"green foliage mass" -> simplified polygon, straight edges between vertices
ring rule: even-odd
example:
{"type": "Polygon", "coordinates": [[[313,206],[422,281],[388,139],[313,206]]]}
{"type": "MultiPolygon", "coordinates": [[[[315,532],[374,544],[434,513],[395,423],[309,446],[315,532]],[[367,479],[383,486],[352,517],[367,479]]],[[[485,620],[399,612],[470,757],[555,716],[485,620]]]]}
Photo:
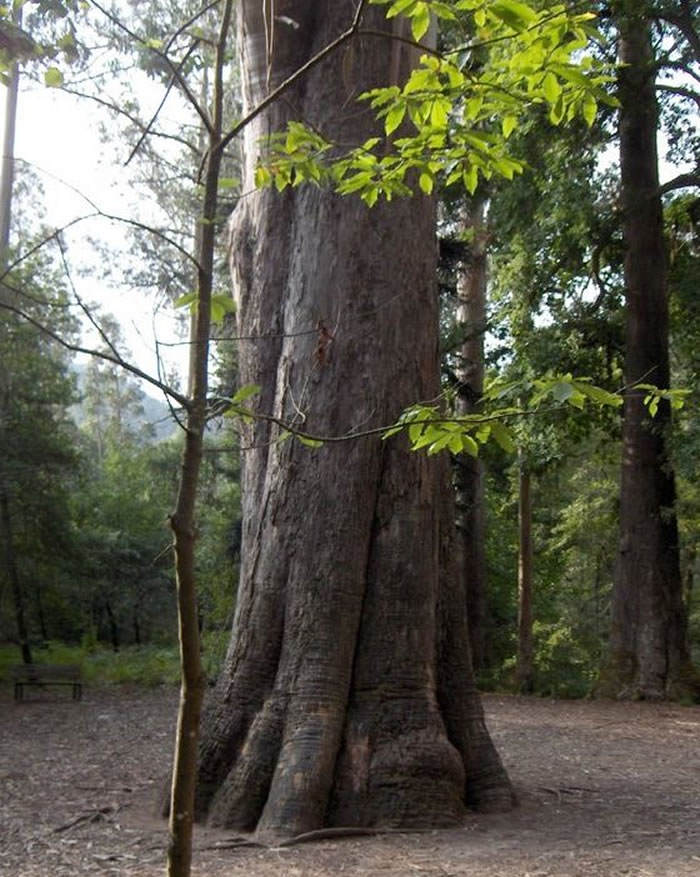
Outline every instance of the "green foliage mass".
{"type": "Polygon", "coordinates": [[[448,23],[461,38],[455,48],[438,51],[426,46],[420,62],[403,85],[374,88],[359,97],[374,109],[384,131],[349,150],[341,150],[323,135],[323,124],[290,122],[287,131],[273,134],[264,146],[264,158],[255,176],[258,186],[274,185],[280,190],[306,182],[331,185],[342,194],[357,193],[370,207],[381,198],[413,194],[416,179],[419,190],[429,195],[437,185],[460,185],[473,194],[482,179],[511,178],[523,171],[524,161],[508,147],[511,136],[535,106],[544,106],[553,126],[581,116],[589,126],[594,123],[598,102],[613,102],[605,87],[610,80],[607,70],[588,51],[589,40],[597,36],[590,12],[571,12],[565,4],[550,4],[543,11],[522,2],[397,2],[373,0],[374,4],[388,6],[388,17],[403,15],[410,19],[414,40],[419,41],[427,32],[432,15],[448,23]]]}

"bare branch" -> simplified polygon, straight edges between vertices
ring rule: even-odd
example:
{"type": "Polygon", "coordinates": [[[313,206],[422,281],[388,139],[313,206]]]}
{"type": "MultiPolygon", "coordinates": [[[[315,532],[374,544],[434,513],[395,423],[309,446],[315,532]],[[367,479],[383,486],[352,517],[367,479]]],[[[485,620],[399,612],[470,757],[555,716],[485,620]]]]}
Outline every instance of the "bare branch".
{"type": "Polygon", "coordinates": [[[691,8],[688,0],[681,0],[681,9],[680,13],[676,15],[669,13],[662,13],[659,17],[676,27],[684,36],[690,49],[691,49],[696,61],[700,63],[700,36],[695,29],[693,22],[693,17],[691,8]]]}
{"type": "Polygon", "coordinates": [[[183,247],[159,229],[133,219],[106,213],[96,208],[95,212],[78,217],[72,220],[45,237],[16,259],[0,274],[0,283],[13,270],[51,241],[55,240],[58,236],[77,224],[93,219],[100,219],[123,224],[140,229],[159,238],[176,250],[188,260],[199,270],[199,261],[183,247]]]}
{"type": "MultiPolygon", "coordinates": [[[[194,153],[198,154],[198,148],[184,138],[177,135],[150,129],[147,132],[147,126],[139,119],[117,104],[95,95],[80,91],[69,87],[64,86],[60,89],[66,93],[70,94],[82,99],[88,99],[126,118],[137,128],[154,136],[175,141],[186,147],[194,153]]],[[[155,120],[153,120],[148,124],[152,125],[155,120]]]]}
{"type": "Polygon", "coordinates": [[[129,28],[124,23],[95,0],[90,0],[91,4],[97,9],[109,20],[132,39],[150,50],[166,64],[189,102],[201,118],[204,125],[210,134],[212,130],[211,121],[204,107],[202,107],[197,99],[192,93],[181,74],[179,68],[166,53],[149,44],[147,40],[140,36],[129,28]]]}
{"type": "Polygon", "coordinates": [[[58,234],[55,239],[59,250],[66,277],[70,285],[72,293],[81,310],[90,323],[96,330],[111,352],[116,357],[121,357],[113,343],[102,327],[97,321],[94,316],[91,309],[86,305],[76,289],[70,269],[65,254],[65,248],[58,234]]]}
{"type": "Polygon", "coordinates": [[[657,83],[656,86],[657,90],[676,95],[694,101],[700,108],[700,93],[684,87],[669,85],[662,83],[657,83]]]}
{"type": "MultiPolygon", "coordinates": [[[[136,144],[130,153],[124,165],[127,166],[136,154],[146,138],[151,132],[152,127],[155,123],[176,81],[176,74],[173,73],[159,104],[136,144]]],[[[193,42],[183,58],[177,66],[178,72],[182,70],[186,62],[198,44],[198,40],[193,42]]]]}
{"type": "MultiPolygon", "coordinates": [[[[12,312],[50,338],[64,348],[75,353],[82,353],[117,365],[139,378],[157,388],[167,396],[177,402],[183,409],[188,410],[190,406],[190,400],[166,384],[127,361],[119,354],[84,347],[78,344],[71,343],[40,321],[22,309],[4,301],[0,301],[0,308],[12,312]]],[[[15,292],[20,293],[21,291],[4,282],[5,286],[15,292]]]]}
{"type": "Polygon", "coordinates": [[[700,187],[700,173],[696,172],[692,172],[679,175],[660,186],[658,192],[662,196],[678,189],[700,187]]]}

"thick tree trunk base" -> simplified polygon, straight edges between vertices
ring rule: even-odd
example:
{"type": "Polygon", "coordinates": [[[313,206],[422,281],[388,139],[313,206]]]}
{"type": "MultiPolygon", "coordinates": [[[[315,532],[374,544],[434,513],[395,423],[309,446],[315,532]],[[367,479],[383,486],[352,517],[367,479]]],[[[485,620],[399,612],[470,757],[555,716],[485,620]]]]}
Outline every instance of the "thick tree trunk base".
{"type": "MultiPolygon", "coordinates": [[[[357,438],[357,432],[393,422],[409,404],[439,395],[435,204],[427,197],[366,205],[308,185],[282,193],[261,191],[240,200],[232,222],[231,253],[238,308],[241,382],[261,386],[254,405],[317,435],[350,438],[313,449],[285,440],[267,420],[242,426],[243,521],[240,586],[230,650],[203,719],[196,807],[197,818],[268,841],[335,826],[405,829],[454,826],[463,819],[468,805],[492,809],[512,806],[512,788],[486,730],[471,670],[464,590],[456,566],[453,507],[447,459],[409,453],[405,436],[357,438]]],[[[247,130],[244,191],[251,191],[261,136],[283,127],[290,112],[345,142],[362,142],[376,130],[372,115],[352,102],[359,91],[406,78],[415,58],[404,42],[354,41],[311,72],[247,130]]],[[[347,28],[358,8],[354,0],[322,4],[306,0],[293,5],[297,28],[276,28],[272,68],[268,70],[263,3],[245,0],[239,12],[247,107],[347,28]]],[[[398,20],[387,23],[381,9],[367,5],[363,25],[380,29],[400,27],[398,20]]]]}
{"type": "Polygon", "coordinates": [[[679,702],[700,703],[700,672],[689,660],[684,660],[678,667],[676,672],[660,681],[646,679],[640,672],[637,659],[634,654],[615,653],[611,655],[606,665],[600,673],[594,691],[596,697],[621,700],[650,701],[670,700],[679,702]]]}

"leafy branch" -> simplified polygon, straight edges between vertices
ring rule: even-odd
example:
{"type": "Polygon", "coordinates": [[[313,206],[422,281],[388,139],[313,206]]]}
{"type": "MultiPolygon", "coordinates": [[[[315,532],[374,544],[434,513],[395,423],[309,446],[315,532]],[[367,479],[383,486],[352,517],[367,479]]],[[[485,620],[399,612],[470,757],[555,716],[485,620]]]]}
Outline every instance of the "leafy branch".
{"type": "Polygon", "coordinates": [[[376,88],[361,95],[383,123],[384,133],[349,149],[330,141],[310,125],[296,121],[268,138],[266,153],[256,175],[257,186],[274,185],[279,190],[306,182],[329,185],[341,194],[357,193],[370,207],[379,199],[412,194],[416,187],[430,195],[439,179],[446,185],[460,184],[473,194],[481,177],[487,180],[496,175],[509,179],[524,170],[524,163],[511,153],[507,141],[533,105],[545,107],[554,126],[581,116],[590,127],[595,119],[599,102],[614,103],[606,90],[612,73],[586,52],[589,41],[598,35],[591,25],[592,13],[571,11],[562,3],[541,12],[524,3],[506,0],[488,5],[472,0],[451,4],[410,0],[369,0],[376,5],[390,5],[387,16],[403,15],[409,17],[415,42],[421,39],[428,29],[431,14],[451,20],[466,14],[477,39],[463,50],[442,54],[426,51],[404,85],[376,88]],[[508,41],[507,52],[500,42],[508,41]]]}
{"type": "Polygon", "coordinates": [[[262,421],[276,425],[281,431],[278,441],[282,442],[293,437],[305,446],[314,448],[376,436],[385,440],[402,433],[406,433],[412,451],[422,450],[430,456],[445,450],[453,454],[466,453],[474,457],[478,456],[480,446],[491,440],[508,453],[516,451],[516,442],[508,422],[570,407],[582,411],[588,403],[601,408],[620,408],[626,394],[645,392],[643,401],[650,415],[654,418],[663,399],[674,409],[681,409],[690,391],[682,389],[661,389],[652,384],[640,383],[613,393],[593,384],[590,378],[573,376],[567,373],[551,375],[530,381],[495,382],[484,391],[481,401],[484,405],[500,403],[512,397],[522,398],[524,391],[531,393],[527,405],[500,404],[485,412],[455,416],[451,411],[451,393],[444,394],[437,404],[418,403],[407,408],[393,424],[352,431],[341,435],[321,435],[300,428],[280,417],[255,411],[245,403],[260,392],[260,385],[251,384],[240,388],[232,398],[215,400],[216,413],[239,418],[244,422],[262,421]]]}

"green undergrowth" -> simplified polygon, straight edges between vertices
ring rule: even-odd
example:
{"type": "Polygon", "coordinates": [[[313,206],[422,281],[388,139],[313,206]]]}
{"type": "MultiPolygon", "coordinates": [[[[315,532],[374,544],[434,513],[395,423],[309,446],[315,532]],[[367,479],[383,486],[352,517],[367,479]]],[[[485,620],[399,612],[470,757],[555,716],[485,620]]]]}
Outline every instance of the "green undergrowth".
{"type": "MultiPolygon", "coordinates": [[[[179,682],[179,664],[177,644],[160,645],[124,646],[117,652],[99,645],[88,643],[74,645],[52,641],[31,647],[33,663],[60,665],[76,664],[81,666],[84,680],[87,684],[101,685],[132,684],[147,686],[174,685],[179,682]]],[[[228,637],[228,631],[210,631],[203,635],[202,659],[207,678],[215,679],[224,656],[228,637]]],[[[10,682],[10,668],[21,662],[21,655],[17,646],[12,644],[0,644],[0,682],[10,682]]]]}

